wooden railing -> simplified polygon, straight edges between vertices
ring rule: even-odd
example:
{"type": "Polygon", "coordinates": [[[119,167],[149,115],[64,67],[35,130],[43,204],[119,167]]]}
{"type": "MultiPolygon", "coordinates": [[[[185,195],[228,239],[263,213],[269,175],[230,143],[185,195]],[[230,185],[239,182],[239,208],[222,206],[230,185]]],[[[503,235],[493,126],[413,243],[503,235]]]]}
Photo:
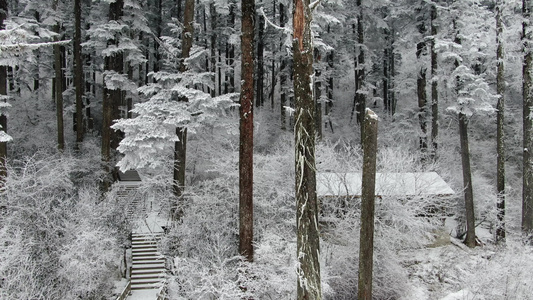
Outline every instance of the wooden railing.
{"type": "Polygon", "coordinates": [[[123,290],[117,298],[116,300],[125,300],[128,296],[130,294],[131,288],[131,280],[128,280],[128,282],[124,289],[123,290]]]}

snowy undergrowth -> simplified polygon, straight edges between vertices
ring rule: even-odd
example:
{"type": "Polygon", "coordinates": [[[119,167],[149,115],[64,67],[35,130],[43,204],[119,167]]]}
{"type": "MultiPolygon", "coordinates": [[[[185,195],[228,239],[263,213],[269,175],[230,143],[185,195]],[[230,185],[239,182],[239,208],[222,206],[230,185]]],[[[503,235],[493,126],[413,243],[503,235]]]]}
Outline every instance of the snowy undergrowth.
{"type": "Polygon", "coordinates": [[[67,155],[50,157],[37,153],[32,157],[9,164],[8,175],[0,196],[2,211],[0,222],[0,277],[2,281],[0,288],[0,299],[92,299],[101,298],[110,294],[113,280],[120,277],[120,246],[117,237],[123,233],[120,229],[125,223],[122,217],[122,204],[108,200],[100,202],[99,192],[95,184],[80,188],[74,184],[74,180],[79,180],[78,160],[67,155]]]}

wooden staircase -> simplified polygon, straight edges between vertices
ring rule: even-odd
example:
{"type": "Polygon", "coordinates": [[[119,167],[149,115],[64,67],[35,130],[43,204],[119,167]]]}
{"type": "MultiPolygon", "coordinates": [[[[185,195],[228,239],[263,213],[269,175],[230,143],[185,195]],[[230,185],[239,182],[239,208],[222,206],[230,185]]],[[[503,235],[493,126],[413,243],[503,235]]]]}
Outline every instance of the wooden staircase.
{"type": "Polygon", "coordinates": [[[131,290],[152,289],[158,289],[163,285],[166,273],[164,256],[159,253],[157,247],[157,243],[163,234],[157,233],[133,233],[132,238],[132,258],[131,281],[131,290]]]}
{"type": "Polygon", "coordinates": [[[119,180],[116,184],[116,189],[117,197],[127,203],[126,211],[127,216],[134,225],[132,236],[132,257],[130,269],[130,280],[127,287],[118,299],[134,299],[151,300],[162,299],[159,293],[165,282],[166,277],[165,258],[158,250],[157,245],[163,234],[161,226],[150,221],[153,221],[152,211],[152,202],[147,198],[145,194],[139,192],[139,188],[141,183],[141,179],[135,170],[131,170],[124,173],[119,172],[119,180]]]}

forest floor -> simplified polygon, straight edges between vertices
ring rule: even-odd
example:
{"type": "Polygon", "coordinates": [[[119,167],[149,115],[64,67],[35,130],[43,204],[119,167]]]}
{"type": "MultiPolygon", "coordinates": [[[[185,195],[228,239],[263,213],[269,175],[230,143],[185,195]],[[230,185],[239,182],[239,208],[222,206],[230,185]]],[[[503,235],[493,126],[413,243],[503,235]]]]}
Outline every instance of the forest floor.
{"type": "Polygon", "coordinates": [[[492,235],[487,228],[480,227],[476,228],[478,238],[483,244],[473,249],[468,248],[460,240],[450,236],[449,231],[453,222],[447,222],[444,230],[438,233],[434,243],[423,249],[411,250],[400,254],[403,267],[408,271],[411,290],[403,299],[473,300],[504,299],[533,299],[533,281],[530,276],[533,257],[533,251],[528,247],[523,246],[520,241],[508,240],[506,246],[501,246],[491,243],[492,235]]]}

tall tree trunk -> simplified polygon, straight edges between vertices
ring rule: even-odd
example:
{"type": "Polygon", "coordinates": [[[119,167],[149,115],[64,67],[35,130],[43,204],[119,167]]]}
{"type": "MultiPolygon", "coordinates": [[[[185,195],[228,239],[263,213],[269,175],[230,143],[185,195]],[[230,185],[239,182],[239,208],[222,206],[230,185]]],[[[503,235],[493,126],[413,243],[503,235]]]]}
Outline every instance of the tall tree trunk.
{"type": "Polygon", "coordinates": [[[359,258],[358,295],[357,299],[364,300],[372,300],[373,255],[374,233],[374,214],[375,190],[376,165],[377,147],[378,121],[377,115],[367,108],[365,115],[364,123],[365,131],[363,146],[363,164],[362,187],[361,211],[360,245],[359,258]]]}
{"type": "MultiPolygon", "coordinates": [[[[390,48],[389,55],[390,62],[389,63],[390,68],[389,75],[389,82],[388,80],[389,87],[390,97],[389,95],[390,100],[390,104],[391,114],[392,115],[394,116],[396,109],[395,85],[394,77],[395,75],[395,64],[394,43],[394,34],[391,34],[390,48]]],[[[394,29],[390,31],[394,33],[394,29]]]]}
{"type": "MultiPolygon", "coordinates": [[[[65,146],[64,133],[63,107],[63,87],[62,72],[61,51],[61,47],[58,43],[53,46],[54,56],[54,66],[55,76],[54,80],[55,86],[54,92],[55,91],[56,114],[57,128],[57,144],[58,150],[63,151],[65,146]]],[[[60,27],[58,23],[55,27],[57,33],[59,33],[60,27]]]]}
{"type": "Polygon", "coordinates": [[[213,98],[216,94],[216,76],[215,76],[217,68],[216,63],[217,63],[216,56],[217,34],[216,30],[217,28],[217,14],[215,6],[214,1],[209,2],[209,12],[211,19],[210,21],[211,23],[210,50],[210,70],[213,81],[213,87],[211,90],[211,95],[213,98]]]}
{"type": "Polygon", "coordinates": [[[153,71],[155,72],[159,72],[161,63],[161,56],[159,48],[159,41],[161,37],[162,33],[163,13],[162,0],[157,0],[155,1],[156,9],[156,35],[157,39],[154,39],[153,44],[154,42],[154,52],[153,71]]]}
{"type": "MultiPolygon", "coordinates": [[[[233,44],[228,43],[227,45],[228,49],[227,54],[228,58],[229,72],[229,80],[228,93],[233,93],[235,90],[235,72],[234,67],[235,69],[234,62],[235,52],[233,44]]],[[[236,5],[235,0],[231,0],[230,2],[229,19],[229,24],[230,28],[235,28],[235,13],[236,5]]]]}
{"type": "MultiPolygon", "coordinates": [[[[277,78],[276,73],[276,64],[277,50],[276,39],[273,39],[272,42],[271,47],[272,51],[271,72],[271,87],[269,95],[271,102],[271,110],[274,111],[275,107],[275,94],[277,78]]],[[[273,0],[273,11],[272,20],[276,20],[276,8],[277,4],[276,0],[273,0]]],[[[279,36],[277,35],[273,35],[277,38],[279,36]]]]}
{"type": "Polygon", "coordinates": [[[363,143],[364,132],[364,128],[363,124],[366,107],[366,95],[363,91],[365,76],[365,62],[364,39],[363,16],[362,0],[357,0],[356,4],[358,8],[357,25],[357,39],[359,51],[357,62],[357,71],[356,75],[357,79],[356,94],[357,112],[358,122],[360,125],[361,133],[360,137],[361,139],[361,143],[363,143]]]}
{"type": "MultiPolygon", "coordinates": [[[[425,41],[427,31],[425,22],[424,9],[423,7],[417,9],[419,14],[417,18],[418,23],[417,26],[418,30],[421,35],[421,41],[417,43],[416,56],[420,66],[417,78],[417,93],[419,113],[419,123],[421,131],[419,142],[419,146],[421,150],[423,160],[426,158],[427,152],[427,102],[426,86],[427,82],[426,75],[427,71],[425,59],[427,52],[427,45],[425,41]]],[[[425,5],[423,2],[421,5],[425,5]]]]}
{"type": "Polygon", "coordinates": [[[497,36],[496,40],[497,44],[497,51],[496,55],[497,65],[497,92],[498,96],[497,111],[497,190],[498,194],[497,203],[497,212],[498,224],[496,230],[496,237],[497,241],[501,241],[505,239],[505,225],[504,221],[505,211],[505,145],[504,126],[505,100],[504,95],[505,91],[504,68],[503,35],[503,25],[501,16],[501,12],[503,3],[499,0],[496,6],[496,30],[497,36]]]}
{"type": "Polygon", "coordinates": [[[522,223],[522,230],[528,235],[532,233],[533,229],[533,157],[531,154],[533,147],[533,121],[531,115],[533,111],[532,73],[533,63],[533,53],[530,44],[533,37],[531,25],[531,5],[529,0],[522,0],[523,26],[523,30],[522,35],[524,47],[523,78],[523,168],[522,223]]]}
{"type": "MultiPolygon", "coordinates": [[[[0,185],[4,185],[3,184],[7,175],[7,142],[0,142],[0,185]]],[[[0,66],[0,97],[5,96],[7,99],[7,92],[8,88],[7,83],[7,66],[0,66]]],[[[5,30],[5,26],[4,22],[7,18],[8,11],[8,7],[7,0],[0,0],[0,30],[5,30]]],[[[0,130],[7,132],[7,114],[2,111],[0,115],[0,130]]],[[[6,102],[6,98],[2,101],[6,102]]]]}
{"type": "Polygon", "coordinates": [[[239,238],[239,252],[249,261],[253,261],[253,170],[253,112],[254,90],[254,32],[255,28],[254,24],[255,6],[254,0],[242,0],[242,21],[241,50],[242,54],[241,75],[240,114],[240,136],[239,159],[239,219],[240,223],[239,238]]]}
{"type": "MultiPolygon", "coordinates": [[[[286,87],[287,79],[286,68],[287,64],[287,60],[283,53],[283,37],[281,37],[280,42],[280,52],[283,55],[280,55],[280,72],[279,70],[280,76],[280,109],[281,129],[286,131],[286,112],[285,107],[287,102],[286,87]]],[[[285,27],[285,21],[286,23],[285,14],[285,6],[281,1],[279,5],[280,11],[280,27],[285,27]]]]}
{"type": "Polygon", "coordinates": [[[75,30],[74,35],[74,80],[75,92],[76,114],[76,143],[75,148],[79,149],[80,145],[83,141],[84,128],[83,123],[83,101],[82,97],[83,93],[83,66],[82,62],[81,39],[81,0],[75,0],[74,3],[75,30]]]}
{"type": "Polygon", "coordinates": [[[431,4],[431,34],[432,38],[431,43],[431,88],[432,102],[431,109],[432,113],[431,134],[432,150],[432,154],[433,159],[436,159],[438,144],[439,119],[438,104],[438,91],[437,68],[438,68],[437,61],[436,43],[437,27],[436,21],[437,15],[437,8],[436,4],[431,4]]]}
{"type": "MultiPolygon", "coordinates": [[[[105,171],[108,175],[104,180],[102,190],[107,192],[116,176],[115,170],[111,165],[112,154],[111,149],[118,147],[118,134],[111,129],[112,121],[118,117],[118,105],[122,102],[123,92],[120,90],[111,90],[104,87],[102,121],[102,144],[101,153],[105,171]]],[[[121,73],[123,72],[123,53],[118,53],[113,56],[108,56],[104,58],[104,69],[121,73]]],[[[109,21],[117,21],[122,17],[124,4],[123,0],[117,0],[109,5],[109,21]]],[[[109,42],[110,45],[119,43],[116,36],[112,41],[109,42]]]]}
{"type": "Polygon", "coordinates": [[[264,103],[263,95],[264,75],[264,29],[265,21],[262,14],[257,13],[257,30],[258,34],[257,39],[257,62],[256,91],[255,95],[256,101],[256,107],[261,107],[264,103]]]}
{"type": "Polygon", "coordinates": [[[468,117],[464,113],[460,112],[459,115],[459,129],[460,135],[461,155],[463,174],[463,179],[464,195],[466,215],[467,229],[465,243],[468,247],[472,248],[476,246],[475,225],[474,205],[472,184],[470,164],[469,146],[468,137],[468,117]]]}
{"type": "MultiPolygon", "coordinates": [[[[357,93],[359,84],[358,70],[358,66],[357,55],[358,49],[357,42],[354,48],[354,62],[353,60],[354,66],[354,94],[353,105],[352,105],[350,121],[351,122],[353,121],[354,113],[359,111],[358,108],[358,97],[357,93]]],[[[357,24],[355,23],[353,24],[352,25],[352,32],[354,36],[354,40],[358,39],[357,38],[357,24]]],[[[359,124],[359,119],[357,115],[356,118],[357,124],[359,124]]]]}
{"type": "MultiPolygon", "coordinates": [[[[183,195],[185,184],[186,153],[187,145],[187,129],[183,127],[178,127],[176,131],[179,141],[175,142],[174,157],[174,165],[173,188],[174,194],[179,198],[183,195]]],[[[182,36],[182,55],[179,70],[182,73],[188,70],[185,61],[189,56],[192,46],[194,30],[194,14],[195,0],[185,0],[184,23],[184,30],[182,36]]],[[[179,219],[179,216],[176,210],[177,204],[173,206],[171,213],[175,220],[179,219]]],[[[188,101],[188,99],[183,99],[183,101],[188,101]]]]}
{"type": "Polygon", "coordinates": [[[315,107],[312,94],[313,54],[311,28],[311,12],[309,0],[293,0],[293,45],[295,116],[295,179],[297,234],[297,254],[298,260],[297,279],[297,300],[312,299],[322,299],[319,256],[320,252],[318,222],[318,204],[316,190],[315,143],[315,107]]]}

